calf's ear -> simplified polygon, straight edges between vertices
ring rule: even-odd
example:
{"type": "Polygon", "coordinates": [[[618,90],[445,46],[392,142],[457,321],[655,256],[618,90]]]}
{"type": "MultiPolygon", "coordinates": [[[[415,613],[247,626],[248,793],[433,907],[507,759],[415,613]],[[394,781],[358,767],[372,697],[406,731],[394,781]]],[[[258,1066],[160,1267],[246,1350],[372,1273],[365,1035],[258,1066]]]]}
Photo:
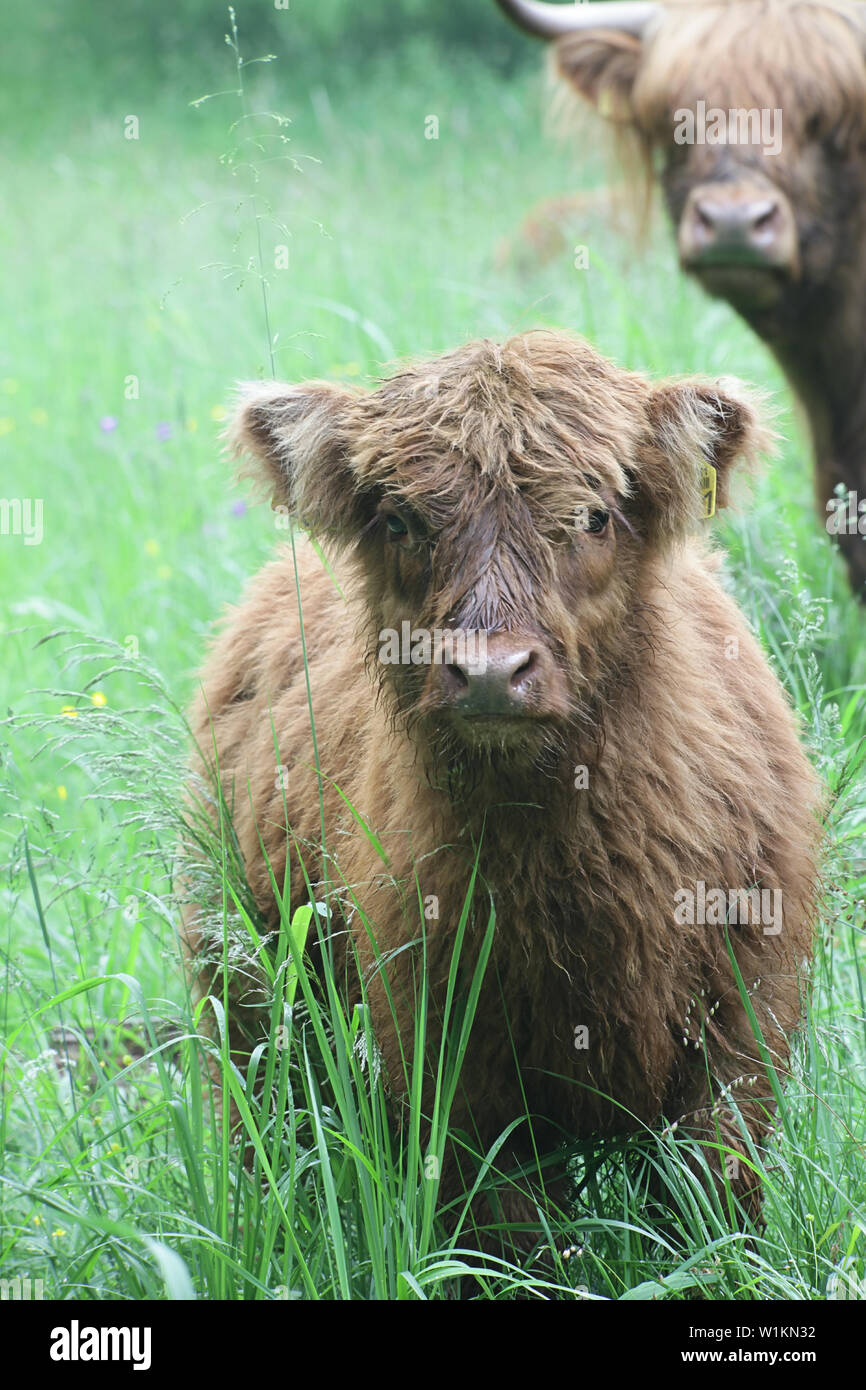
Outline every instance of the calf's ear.
{"type": "Polygon", "coordinates": [[[642,41],[629,34],[600,30],[574,33],[559,40],[554,49],[554,62],[557,73],[583,97],[596,107],[602,116],[620,122],[630,121],[632,114],[631,95],[641,61],[642,41]]]}
{"type": "Polygon", "coordinates": [[[690,380],[662,384],[651,389],[647,405],[648,435],[635,481],[635,498],[640,521],[660,539],[672,538],[692,528],[696,522],[729,504],[731,474],[738,461],[751,468],[762,454],[773,453],[775,436],[765,422],[766,408],[759,394],[733,379],[723,379],[714,383],[690,380]]]}
{"type": "Polygon", "coordinates": [[[248,383],[240,385],[236,406],[224,435],[235,452],[246,460],[239,473],[265,486],[274,509],[285,509],[305,527],[325,539],[349,541],[366,519],[349,460],[357,395],[325,381],[312,381],[297,385],[273,383],[248,383]]]}

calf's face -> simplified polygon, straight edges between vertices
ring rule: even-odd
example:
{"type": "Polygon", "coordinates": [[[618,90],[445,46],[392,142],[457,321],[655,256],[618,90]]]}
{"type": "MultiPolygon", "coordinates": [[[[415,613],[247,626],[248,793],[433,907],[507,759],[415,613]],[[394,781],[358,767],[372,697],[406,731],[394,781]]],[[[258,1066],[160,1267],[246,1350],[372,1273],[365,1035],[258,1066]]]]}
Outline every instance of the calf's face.
{"type": "Polygon", "coordinates": [[[320,382],[245,387],[229,436],[268,483],[274,505],[284,507],[325,544],[351,555],[355,573],[347,586],[361,601],[363,640],[373,677],[408,732],[445,756],[528,759],[564,746],[570,729],[592,719],[594,700],[631,660],[647,658],[635,645],[648,566],[662,562],[701,515],[701,461],[717,469],[717,501],[725,504],[730,466],[738,454],[752,454],[765,440],[751,404],[725,386],[689,382],[654,386],[600,358],[589,346],[565,334],[538,331],[498,344],[482,341],[402,371],[364,394],[320,382]]]}

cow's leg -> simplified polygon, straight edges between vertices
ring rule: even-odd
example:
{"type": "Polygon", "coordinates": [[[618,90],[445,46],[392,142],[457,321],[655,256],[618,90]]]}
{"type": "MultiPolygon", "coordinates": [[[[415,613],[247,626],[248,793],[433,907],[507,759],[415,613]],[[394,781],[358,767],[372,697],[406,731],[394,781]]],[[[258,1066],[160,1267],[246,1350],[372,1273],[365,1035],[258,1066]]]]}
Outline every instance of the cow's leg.
{"type": "MultiPolygon", "coordinates": [[[[760,1151],[773,1122],[776,1107],[764,1069],[756,1059],[726,1056],[721,1060],[710,1055],[710,1068],[715,1076],[711,1092],[707,1082],[704,1056],[698,1053],[692,1082],[666,1109],[675,1121],[678,1135],[695,1139],[701,1144],[704,1158],[724,1204],[730,1191],[740,1211],[733,1216],[739,1230],[741,1216],[747,1225],[757,1228],[762,1224],[763,1185],[749,1152],[750,1143],[760,1151]]],[[[659,1187],[654,1195],[669,1206],[671,1197],[663,1197],[659,1187]]]]}

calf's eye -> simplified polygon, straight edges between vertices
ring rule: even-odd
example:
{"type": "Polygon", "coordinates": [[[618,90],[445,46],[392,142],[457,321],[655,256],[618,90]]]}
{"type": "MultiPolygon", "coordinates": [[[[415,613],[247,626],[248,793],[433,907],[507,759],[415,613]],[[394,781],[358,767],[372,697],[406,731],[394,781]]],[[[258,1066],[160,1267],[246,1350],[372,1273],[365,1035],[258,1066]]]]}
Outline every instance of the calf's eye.
{"type": "Polygon", "coordinates": [[[397,539],[408,536],[408,527],[401,517],[394,513],[386,513],[386,523],[389,534],[397,539]]]}
{"type": "Polygon", "coordinates": [[[609,511],[602,509],[596,509],[590,512],[587,523],[587,529],[593,533],[598,534],[604,531],[609,521],[609,511]]]}

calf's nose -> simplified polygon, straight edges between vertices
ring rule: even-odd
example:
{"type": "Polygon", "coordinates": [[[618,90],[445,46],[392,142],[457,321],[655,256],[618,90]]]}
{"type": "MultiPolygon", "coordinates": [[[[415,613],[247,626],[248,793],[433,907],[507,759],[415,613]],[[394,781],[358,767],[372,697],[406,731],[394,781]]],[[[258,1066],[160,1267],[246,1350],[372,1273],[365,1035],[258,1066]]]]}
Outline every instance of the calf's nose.
{"type": "Polygon", "coordinates": [[[456,711],[467,716],[513,716],[526,713],[529,705],[536,703],[542,694],[544,661],[542,651],[521,639],[514,639],[506,634],[494,634],[487,638],[486,650],[476,662],[451,663],[441,668],[440,689],[446,703],[456,711]]]}

